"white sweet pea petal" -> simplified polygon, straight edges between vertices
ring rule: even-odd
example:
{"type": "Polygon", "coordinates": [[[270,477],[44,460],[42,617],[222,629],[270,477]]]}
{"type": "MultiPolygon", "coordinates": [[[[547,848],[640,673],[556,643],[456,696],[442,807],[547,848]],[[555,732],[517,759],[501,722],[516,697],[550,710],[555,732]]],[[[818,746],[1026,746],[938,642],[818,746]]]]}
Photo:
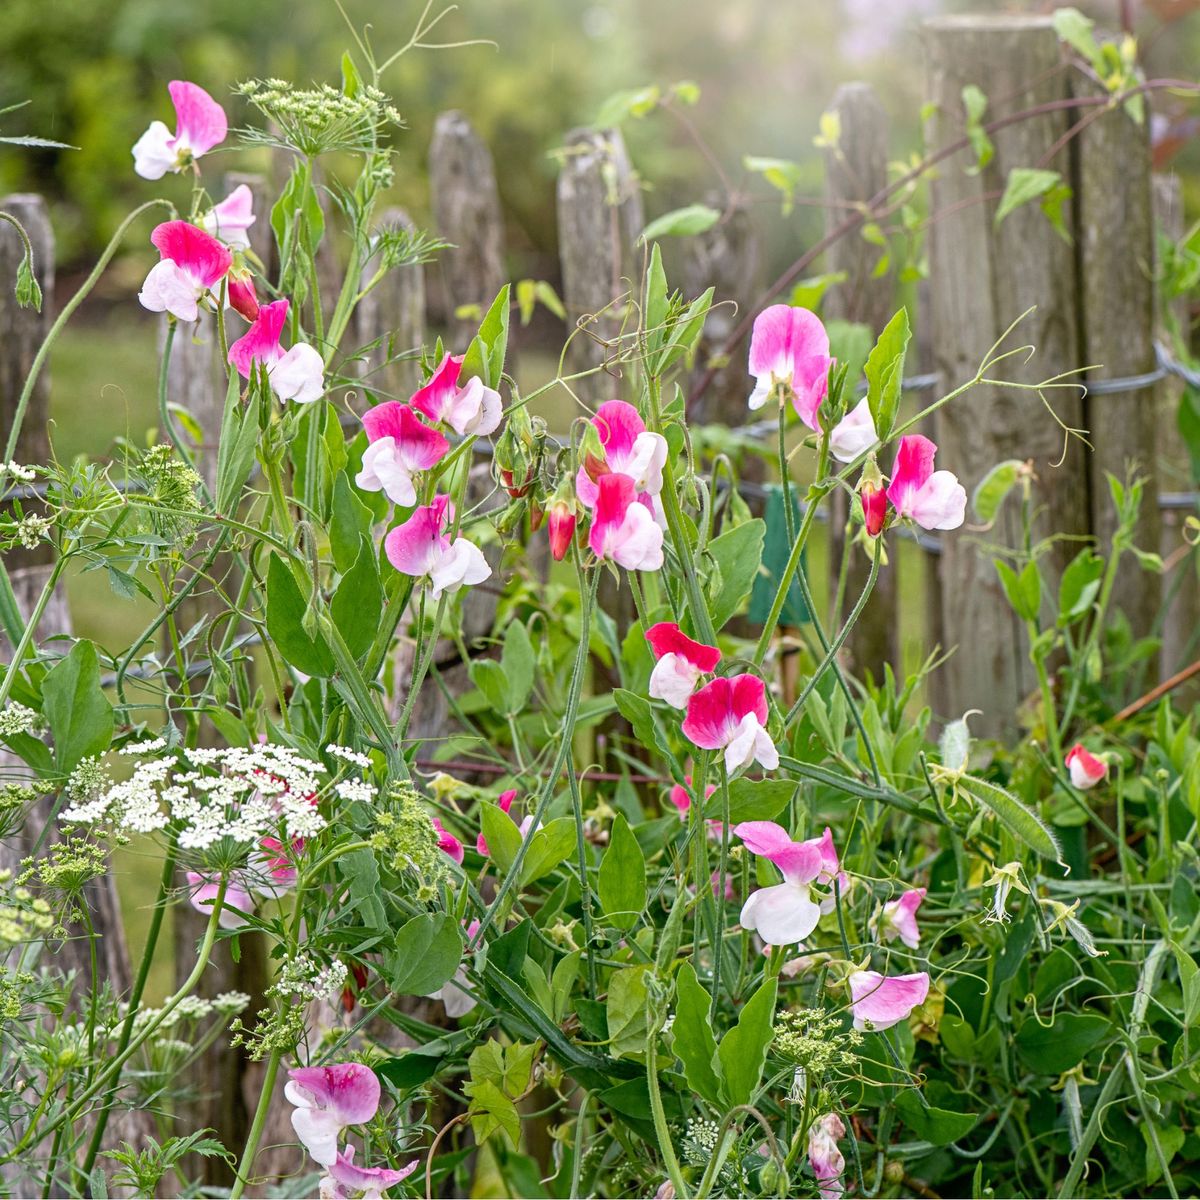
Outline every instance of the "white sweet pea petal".
{"type": "Polygon", "coordinates": [[[760,408],[768,401],[773,385],[773,379],[771,374],[767,373],[756,378],[755,386],[748,400],[748,406],[752,411],[760,408]]]}
{"type": "Polygon", "coordinates": [[[342,1127],[334,1113],[312,1106],[311,1098],[306,1090],[290,1080],[285,1086],[285,1096],[296,1107],[291,1114],[291,1121],[295,1133],[310,1155],[318,1164],[327,1166],[336,1159],[338,1140],[342,1127]]]}
{"type": "Polygon", "coordinates": [[[154,121],[132,147],[135,173],[148,180],[157,180],[176,167],[178,156],[172,132],[162,121],[154,121]]]}
{"type": "Polygon", "coordinates": [[[485,386],[478,376],[471,378],[464,387],[458,389],[445,415],[446,422],[460,435],[488,436],[499,426],[502,412],[502,403],[498,392],[485,386]]]}
{"type": "Polygon", "coordinates": [[[812,900],[808,886],[786,883],[758,889],[746,901],[739,917],[742,927],[758,933],[767,945],[789,945],[803,941],[816,928],[821,916],[820,907],[812,900]]]}
{"type": "Polygon", "coordinates": [[[184,322],[195,322],[199,315],[198,301],[202,292],[188,274],[174,262],[164,258],[150,270],[139,293],[138,298],[143,307],[153,312],[167,312],[184,322]]]}
{"type": "Polygon", "coordinates": [[[840,462],[849,463],[873,446],[878,439],[876,430],[868,402],[864,397],[853,410],[844,417],[832,431],[830,437],[830,451],[840,462]]]}
{"type": "Polygon", "coordinates": [[[647,492],[654,496],[658,495],[662,488],[662,474],[666,461],[668,450],[666,439],[660,434],[644,431],[635,438],[631,454],[621,471],[633,478],[638,493],[647,492]]]}
{"type": "Polygon", "coordinates": [[[742,719],[735,734],[725,747],[725,759],[727,771],[732,772],[757,760],[764,769],[773,770],[779,765],[778,752],[774,744],[754,713],[747,713],[742,719]]]}
{"type": "Polygon", "coordinates": [[[362,470],[357,474],[355,482],[361,489],[369,491],[383,491],[394,504],[404,507],[416,505],[416,494],[412,476],[401,460],[393,437],[382,437],[371,444],[364,450],[362,458],[362,470]]]}
{"type": "Polygon", "coordinates": [[[465,585],[472,585],[485,581],[491,574],[491,569],[479,548],[466,539],[461,537],[454,540],[447,552],[440,557],[429,573],[432,586],[431,597],[436,600],[445,591],[453,592],[465,585]]]}
{"type": "Polygon", "coordinates": [[[281,401],[290,400],[304,404],[318,400],[324,392],[323,379],[324,366],[319,352],[308,343],[299,343],[280,356],[268,371],[271,389],[281,401]]]}
{"type": "Polygon", "coordinates": [[[660,699],[680,710],[684,710],[700,676],[699,670],[684,658],[673,653],[666,653],[658,660],[650,677],[648,691],[651,698],[660,699]]]}

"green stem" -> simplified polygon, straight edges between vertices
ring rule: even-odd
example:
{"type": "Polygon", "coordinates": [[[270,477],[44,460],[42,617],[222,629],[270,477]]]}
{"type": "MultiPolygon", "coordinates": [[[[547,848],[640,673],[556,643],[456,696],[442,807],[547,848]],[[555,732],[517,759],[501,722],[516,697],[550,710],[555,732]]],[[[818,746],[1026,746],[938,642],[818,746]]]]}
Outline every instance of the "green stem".
{"type": "Polygon", "coordinates": [[[4,706],[10,695],[21,665],[28,650],[35,637],[37,627],[43,615],[67,561],[67,557],[59,557],[55,562],[50,574],[36,602],[29,619],[25,626],[0,685],[0,710],[4,706]]]}
{"type": "Polygon", "coordinates": [[[673,1145],[665,1117],[657,1071],[657,1059],[659,1023],[651,1018],[648,1044],[647,1081],[654,1128],[658,1141],[677,1200],[684,1200],[689,1194],[673,1145]]]}

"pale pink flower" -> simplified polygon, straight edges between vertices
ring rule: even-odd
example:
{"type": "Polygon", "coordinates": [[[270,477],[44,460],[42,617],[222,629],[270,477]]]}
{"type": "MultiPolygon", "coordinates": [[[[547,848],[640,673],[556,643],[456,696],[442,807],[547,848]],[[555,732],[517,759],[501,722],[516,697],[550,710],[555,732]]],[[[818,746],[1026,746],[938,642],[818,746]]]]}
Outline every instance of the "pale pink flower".
{"type": "Polygon", "coordinates": [[[749,373],[755,377],[756,384],[749,398],[749,407],[754,410],[765,404],[776,384],[780,383],[790,390],[793,405],[801,421],[812,430],[818,430],[817,411],[827,392],[829,371],[833,361],[829,354],[829,339],[820,319],[807,309],[780,304],[769,307],[759,314],[754,323],[749,354],[749,373]]]}
{"type": "Polygon", "coordinates": [[[845,1167],[845,1160],[837,1144],[838,1140],[845,1136],[845,1127],[839,1116],[831,1112],[817,1119],[809,1129],[808,1144],[808,1160],[817,1182],[819,1195],[824,1200],[839,1200],[844,1191],[841,1177],[845,1167]]]}
{"type": "Polygon", "coordinates": [[[916,913],[927,893],[927,889],[920,888],[907,891],[896,900],[887,902],[883,907],[879,925],[880,933],[884,940],[900,939],[903,944],[914,950],[919,947],[920,934],[916,917],[916,913]]]}
{"type": "Polygon", "coordinates": [[[344,1151],[338,1153],[333,1161],[326,1166],[327,1173],[319,1183],[319,1200],[383,1200],[383,1193],[412,1174],[419,1165],[419,1160],[413,1160],[400,1169],[358,1167],[353,1161],[355,1152],[354,1146],[347,1146],[344,1151]]]}
{"type": "MultiPolygon", "coordinates": [[[[232,929],[244,927],[247,923],[247,917],[254,912],[255,902],[240,873],[235,871],[228,879],[218,921],[221,928],[232,929]]],[[[192,907],[206,916],[211,916],[220,888],[220,877],[188,871],[186,875],[189,902],[192,907]]]]}
{"type": "Polygon", "coordinates": [[[1067,754],[1065,760],[1072,783],[1077,789],[1087,790],[1096,786],[1106,778],[1108,769],[1107,762],[1090,753],[1081,743],[1077,743],[1067,754]]]}
{"type": "Polygon", "coordinates": [[[427,384],[413,394],[409,403],[431,420],[443,422],[455,430],[460,436],[472,435],[487,436],[499,426],[502,414],[501,399],[498,392],[485,386],[480,378],[472,376],[463,387],[458,384],[464,357],[447,354],[427,384]]]}
{"type": "Polygon", "coordinates": [[[726,769],[732,772],[755,761],[768,770],[774,770],[779,764],[778,751],[764,727],[769,716],[763,680],[749,674],[740,674],[731,678],[719,677],[692,694],[687,703],[687,714],[682,724],[682,732],[695,745],[703,749],[724,750],[726,769]]]}
{"type": "Polygon", "coordinates": [[[659,570],[663,564],[663,534],[649,509],[637,500],[634,483],[628,475],[610,473],[601,477],[588,537],[589,545],[598,558],[611,560],[628,570],[659,570]]]}
{"type": "Polygon", "coordinates": [[[878,437],[867,399],[863,398],[831,431],[829,447],[833,456],[843,463],[851,462],[876,444],[878,437]]]}
{"type": "Polygon", "coordinates": [[[281,340],[290,305],[285,298],[261,306],[251,328],[230,346],[228,358],[243,378],[250,378],[257,363],[266,366],[269,388],[280,400],[310,403],[320,398],[324,391],[323,380],[324,366],[320,353],[308,343],[298,343],[285,352],[282,347],[281,340]]]}
{"type": "Polygon", "coordinates": [[[206,91],[191,82],[171,81],[168,88],[176,114],[176,130],[174,135],[162,121],[154,121],[132,148],[136,173],[145,179],[156,180],[169,172],[179,173],[225,139],[227,132],[227,121],[223,109],[206,91]]]}
{"type": "Polygon", "coordinates": [[[955,475],[945,470],[934,471],[933,466],[937,446],[923,435],[908,435],[900,439],[887,496],[899,516],[909,518],[927,530],[951,530],[963,525],[967,494],[955,475]]]}
{"type": "Polygon", "coordinates": [[[650,677],[648,691],[651,698],[662,699],[677,709],[686,709],[688,701],[702,675],[712,673],[721,658],[719,648],[697,642],[683,634],[677,623],[660,622],[646,630],[645,636],[657,661],[650,677]]]}
{"type": "Polygon", "coordinates": [[[143,307],[154,312],[167,312],[184,322],[196,321],[199,315],[199,304],[216,286],[229,270],[233,256],[224,245],[196,226],[186,221],[176,220],[159,224],[151,234],[151,242],[160,252],[160,261],[148,273],[138,297],[143,307]]]}
{"type": "MultiPolygon", "coordinates": [[[[821,905],[813,899],[810,885],[832,877],[828,855],[823,846],[825,838],[794,842],[783,827],[767,820],[740,823],[732,830],[751,852],[766,858],[779,868],[784,878],[783,883],[759,889],[749,896],[742,909],[740,922],[743,927],[757,933],[767,945],[789,945],[802,942],[816,927],[821,917],[821,905]]],[[[837,873],[837,861],[834,853],[832,872],[837,873]]]]}
{"type": "Polygon", "coordinates": [[[454,592],[465,586],[477,585],[491,576],[491,568],[477,546],[463,537],[450,538],[446,532],[454,516],[453,505],[447,496],[438,495],[429,506],[417,507],[408,520],[394,528],[386,535],[384,546],[389,562],[401,573],[430,581],[432,598],[436,600],[445,592],[454,592]]]}
{"type": "Polygon", "coordinates": [[[875,971],[861,970],[851,973],[847,978],[852,1000],[851,1006],[854,1017],[854,1027],[859,1030],[883,1031],[908,1018],[913,1009],[924,1003],[928,993],[930,980],[928,973],[923,972],[901,976],[886,977],[875,971]]]}
{"type": "MultiPolygon", "coordinates": [[[[636,408],[624,401],[614,400],[601,404],[592,420],[604,451],[604,465],[609,472],[626,476],[631,480],[638,499],[653,513],[657,515],[655,500],[662,490],[662,474],[668,450],[665,438],[660,434],[649,432],[636,408]]],[[[576,492],[581,503],[588,509],[595,508],[599,495],[599,485],[582,466],[576,474],[576,492]]]]}
{"type": "MultiPolygon", "coordinates": [[[[691,800],[691,795],[686,787],[676,784],[670,789],[669,798],[678,811],[681,819],[685,818],[690,810],[691,800]]],[[[711,797],[717,790],[715,785],[710,784],[705,787],[705,799],[711,797]]],[[[692,778],[689,774],[684,779],[689,788],[692,784],[692,778]]],[[[720,822],[710,822],[715,825],[720,829],[720,822]]]]}
{"type": "Polygon", "coordinates": [[[432,469],[449,451],[451,445],[443,435],[421,421],[412,407],[390,400],[363,413],[362,421],[370,442],[362,456],[362,468],[355,478],[356,485],[366,491],[383,491],[394,504],[407,507],[417,503],[413,477],[417,471],[432,469]]]}
{"type": "Polygon", "coordinates": [[[293,1128],[313,1159],[324,1167],[334,1163],[337,1157],[337,1144],[345,1128],[370,1122],[378,1110],[381,1092],[379,1080],[373,1071],[363,1064],[348,1062],[319,1067],[289,1069],[289,1081],[285,1086],[285,1097],[296,1107],[291,1116],[293,1128]]]}
{"type": "Polygon", "coordinates": [[[222,201],[206,212],[200,219],[201,226],[210,234],[234,249],[249,249],[250,243],[247,230],[256,222],[253,210],[253,195],[248,185],[242,184],[237,187],[222,201]]]}

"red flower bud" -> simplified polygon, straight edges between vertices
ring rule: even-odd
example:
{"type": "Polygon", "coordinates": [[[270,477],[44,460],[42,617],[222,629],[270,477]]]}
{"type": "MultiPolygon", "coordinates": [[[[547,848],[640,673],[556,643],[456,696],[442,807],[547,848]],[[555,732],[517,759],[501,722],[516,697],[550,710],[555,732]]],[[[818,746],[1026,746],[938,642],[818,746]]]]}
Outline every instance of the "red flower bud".
{"type": "Polygon", "coordinates": [[[555,501],[549,510],[548,519],[548,531],[551,553],[556,561],[562,561],[568,552],[574,535],[576,524],[576,515],[572,508],[564,501],[555,501]]]}
{"type": "Polygon", "coordinates": [[[230,305],[234,309],[248,321],[254,322],[258,316],[259,306],[252,278],[248,272],[236,276],[232,271],[228,278],[228,297],[230,305]]]}
{"type": "Polygon", "coordinates": [[[583,468],[591,481],[597,484],[604,475],[611,473],[606,461],[590,453],[586,453],[583,462],[583,468]]]}
{"type": "Polygon", "coordinates": [[[886,520],[887,510],[887,495],[883,488],[864,482],[861,488],[860,493],[867,533],[872,537],[877,536],[882,532],[886,520]]]}

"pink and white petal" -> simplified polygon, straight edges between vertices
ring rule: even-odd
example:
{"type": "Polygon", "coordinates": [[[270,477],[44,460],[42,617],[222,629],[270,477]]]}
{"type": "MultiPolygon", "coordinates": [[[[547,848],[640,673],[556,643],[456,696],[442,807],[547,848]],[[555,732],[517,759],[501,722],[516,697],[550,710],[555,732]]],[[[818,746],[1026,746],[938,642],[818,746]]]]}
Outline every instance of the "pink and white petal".
{"type": "Polygon", "coordinates": [[[326,1167],[335,1160],[337,1153],[337,1144],[343,1127],[332,1112],[319,1108],[297,1107],[291,1114],[291,1124],[298,1138],[315,1162],[326,1167]]]}
{"type": "Polygon", "coordinates": [[[681,655],[667,653],[657,661],[649,680],[648,693],[651,698],[662,700],[676,708],[684,711],[701,673],[681,655]]]}
{"type": "Polygon", "coordinates": [[[187,148],[195,158],[203,155],[224,140],[227,134],[227,120],[223,109],[205,90],[190,82],[171,81],[168,87],[177,116],[176,141],[180,148],[187,148]]]}
{"type": "Polygon", "coordinates": [[[778,303],[764,309],[754,321],[749,356],[749,373],[757,377],[774,374],[789,379],[797,363],[815,357],[829,358],[829,339],[824,327],[817,315],[806,309],[778,303]]]}
{"type": "Polygon", "coordinates": [[[773,379],[770,373],[757,376],[755,384],[748,398],[748,406],[750,410],[755,411],[762,407],[768,401],[773,385],[773,379]]]}
{"type": "Polygon", "coordinates": [[[725,748],[724,755],[727,772],[732,773],[748,765],[755,760],[758,737],[761,728],[753,714],[746,714],[739,723],[725,748]]]}
{"type": "Polygon", "coordinates": [[[132,147],[135,173],[146,180],[158,180],[175,168],[178,156],[173,136],[167,126],[162,121],[154,121],[132,147]]]}
{"type": "Polygon", "coordinates": [[[589,510],[594,509],[599,493],[598,485],[593,481],[584,468],[580,467],[577,472],[575,484],[576,495],[583,507],[589,510]]]}
{"type": "Polygon", "coordinates": [[[678,624],[671,622],[659,622],[646,630],[645,637],[657,659],[670,652],[686,660],[700,673],[712,672],[720,662],[720,652],[718,648],[693,640],[683,633],[678,624]]]}
{"type": "Polygon", "coordinates": [[[792,379],[793,395],[793,406],[803,424],[815,431],[819,429],[817,413],[828,391],[828,373],[834,361],[826,355],[798,362],[792,379]]]}
{"type": "Polygon", "coordinates": [[[183,220],[175,220],[161,223],[152,231],[151,242],[159,251],[161,256],[174,262],[188,274],[199,288],[210,289],[226,274],[232,264],[232,254],[226,246],[199,227],[183,220]]]}
{"type": "Polygon", "coordinates": [[[950,530],[958,528],[963,524],[967,499],[965,490],[952,472],[940,470],[933,473],[910,502],[911,506],[910,516],[919,525],[928,530],[950,530]]]}
{"type": "Polygon", "coordinates": [[[840,861],[833,840],[833,836],[830,828],[826,826],[820,838],[809,839],[805,844],[814,846],[817,850],[820,857],[821,866],[818,881],[823,884],[830,884],[838,874],[840,869],[840,861]]]}
{"type": "Polygon", "coordinates": [[[754,721],[754,728],[753,757],[763,769],[768,771],[778,769],[779,759],[778,749],[768,733],[750,713],[743,722],[754,721]]]}
{"type": "Polygon", "coordinates": [[[280,400],[304,404],[315,402],[324,394],[324,364],[320,353],[312,346],[306,343],[298,343],[285,352],[269,370],[269,380],[271,389],[280,400]]]}
{"type": "Polygon", "coordinates": [[[816,928],[821,916],[819,906],[813,902],[807,887],[784,883],[770,887],[757,889],[745,902],[739,920],[744,928],[756,932],[766,944],[774,946],[790,945],[802,941],[816,928]]]}
{"type": "Polygon", "coordinates": [[[588,538],[590,548],[599,558],[610,557],[609,543],[620,528],[626,513],[635,500],[635,489],[632,480],[622,474],[611,473],[601,477],[597,487],[596,498],[588,538]]]}
{"type": "Polygon", "coordinates": [[[443,514],[433,506],[424,506],[416,509],[409,519],[389,531],[384,540],[385,554],[394,568],[402,573],[419,578],[429,574],[438,560],[449,548],[449,541],[442,534],[443,514]]]}
{"type": "Polygon", "coordinates": [[[626,570],[659,570],[663,564],[663,532],[647,508],[636,501],[627,508],[624,519],[615,536],[611,557],[626,570]]]}
{"type": "Polygon", "coordinates": [[[151,268],[138,295],[139,301],[143,307],[153,312],[167,312],[184,322],[192,322],[199,318],[198,291],[190,277],[174,262],[164,259],[151,268]]]}
{"type": "Polygon", "coordinates": [[[325,1109],[333,1113],[342,1126],[363,1124],[371,1120],[378,1110],[381,1093],[380,1080],[369,1067],[357,1062],[341,1062],[319,1067],[292,1068],[288,1071],[291,1091],[285,1088],[285,1094],[293,1104],[307,1103],[309,1107],[325,1109]]]}
{"type": "Polygon", "coordinates": [[[907,435],[900,439],[889,485],[887,489],[887,497],[899,515],[906,517],[911,516],[911,506],[919,491],[932,474],[936,447],[932,441],[922,435],[907,435]]]}
{"type": "Polygon", "coordinates": [[[739,722],[746,714],[751,713],[755,715],[760,725],[765,725],[768,718],[768,708],[764,681],[757,676],[747,673],[743,673],[731,678],[731,712],[739,722]]]}
{"type": "Polygon", "coordinates": [[[845,1160],[837,1145],[837,1141],[846,1134],[844,1124],[835,1113],[828,1113],[813,1124],[809,1131],[808,1158],[816,1180],[821,1200],[838,1200],[845,1190],[841,1178],[845,1167],[845,1160]]]}
{"type": "Polygon", "coordinates": [[[449,452],[450,444],[442,434],[424,423],[410,407],[402,405],[397,416],[396,442],[403,462],[411,470],[426,470],[432,468],[449,452]]]}
{"type": "Polygon", "coordinates": [[[878,439],[876,430],[868,402],[864,397],[834,428],[830,437],[830,451],[840,462],[849,463],[875,445],[878,439]]]}
{"type": "Polygon", "coordinates": [[[606,459],[611,470],[632,475],[625,465],[631,458],[637,438],[645,432],[645,425],[636,408],[625,401],[613,400],[601,404],[593,420],[606,454],[606,459]]]}
{"type": "Polygon", "coordinates": [[[464,357],[446,354],[429,381],[412,396],[410,402],[412,406],[432,420],[437,421],[443,420],[458,391],[458,381],[464,357]]]}
{"type": "Polygon", "coordinates": [[[687,714],[681,726],[683,734],[697,747],[711,750],[723,748],[736,731],[737,723],[732,714],[732,686],[727,678],[721,677],[714,680],[694,693],[688,701],[687,714]]]}
{"type": "Polygon", "coordinates": [[[401,413],[408,407],[395,400],[384,402],[374,406],[363,413],[361,420],[369,441],[374,442],[382,438],[390,437],[398,441],[402,436],[401,413]]]}
{"type": "Polygon", "coordinates": [[[773,821],[746,821],[734,826],[732,833],[741,839],[751,853],[774,860],[775,855],[785,852],[796,845],[783,827],[773,821]]]}
{"type": "Polygon", "coordinates": [[[610,459],[609,466],[614,470],[618,470],[632,478],[639,493],[658,494],[662,488],[662,475],[668,452],[667,442],[663,436],[657,433],[645,432],[637,435],[630,453],[623,466],[615,466],[610,459]]]}
{"type": "Polygon", "coordinates": [[[443,413],[443,419],[461,436],[486,436],[495,430],[500,422],[502,407],[499,393],[485,386],[480,378],[472,377],[464,387],[457,389],[443,413]]]}
{"type": "Polygon", "coordinates": [[[416,505],[416,492],[410,471],[402,460],[393,438],[386,437],[370,444],[363,453],[362,468],[355,478],[356,485],[364,491],[382,491],[393,504],[402,507],[416,505]]]}
{"type": "Polygon", "coordinates": [[[253,210],[253,195],[248,186],[242,183],[222,201],[207,212],[201,220],[205,231],[222,240],[229,246],[244,249],[250,246],[247,230],[256,222],[253,210]]]}
{"type": "Polygon", "coordinates": [[[250,378],[254,363],[263,362],[270,368],[283,356],[280,341],[289,310],[289,300],[283,299],[259,306],[258,315],[245,334],[230,346],[228,359],[243,378],[250,378]]]}
{"type": "Polygon", "coordinates": [[[913,1009],[924,1002],[928,994],[929,976],[924,972],[902,976],[886,977],[874,971],[857,971],[849,974],[848,981],[851,994],[855,1028],[883,1031],[907,1018],[913,1009]]]}
{"type": "MultiPolygon", "coordinates": [[[[247,924],[247,915],[254,912],[254,899],[242,884],[231,879],[226,887],[218,922],[221,928],[230,929],[241,928],[247,924]]],[[[189,886],[189,901],[192,907],[207,916],[211,916],[220,889],[219,880],[188,871],[186,875],[189,886]]]]}
{"type": "Polygon", "coordinates": [[[431,598],[438,599],[443,591],[453,592],[464,586],[471,586],[482,582],[491,576],[491,568],[479,548],[465,538],[459,537],[450,544],[449,551],[438,558],[429,573],[432,585],[431,598]]]}

